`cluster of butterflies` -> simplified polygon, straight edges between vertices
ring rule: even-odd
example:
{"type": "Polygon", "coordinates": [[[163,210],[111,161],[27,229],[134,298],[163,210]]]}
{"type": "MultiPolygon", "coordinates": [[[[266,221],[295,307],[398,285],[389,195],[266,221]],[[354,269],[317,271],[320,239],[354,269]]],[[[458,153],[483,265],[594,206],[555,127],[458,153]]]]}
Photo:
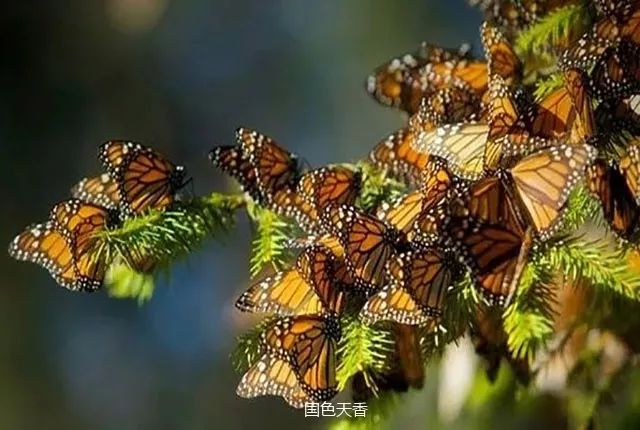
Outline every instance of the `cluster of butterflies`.
{"type": "MultiPolygon", "coordinates": [[[[572,191],[583,184],[598,198],[612,230],[623,239],[636,238],[640,216],[640,0],[593,0],[594,26],[562,52],[558,63],[564,84],[540,100],[533,100],[531,88],[523,83],[523,66],[510,44],[510,38],[544,14],[571,1],[555,0],[478,0],[488,19],[480,29],[486,58],[475,58],[467,45],[454,50],[423,43],[417,52],[395,58],[378,67],[366,81],[366,89],[378,103],[409,113],[407,125],[381,141],[370,153],[370,162],[407,186],[407,192],[396,200],[367,211],[358,205],[363,178],[361,171],[343,164],[304,170],[297,157],[260,132],[238,128],[235,145],[215,147],[209,154],[212,163],[237,180],[245,192],[258,204],[297,222],[304,235],[291,244],[300,250],[294,264],[254,284],[236,302],[240,311],[271,314],[260,339],[260,357],[243,376],[236,392],[244,398],[276,394],[298,409],[309,401],[325,401],[337,394],[336,367],[341,315],[354,306],[364,324],[383,321],[404,326],[430,326],[442,315],[449,293],[458,280],[468,272],[487,303],[501,307],[510,301],[534,244],[550,240],[561,227],[572,191]]],[[[99,157],[106,173],[83,180],[72,189],[72,198],[54,206],[46,222],[29,226],[10,244],[9,253],[16,259],[34,262],[46,268],[60,285],[79,292],[99,289],[113,257],[106,252],[100,233],[151,210],[166,210],[179,200],[179,192],[185,185],[185,170],[156,151],[137,143],[111,140],[100,147],[99,157]]],[[[127,255],[138,271],[149,271],[155,263],[146,255],[127,255]]]]}
{"type": "Polygon", "coordinates": [[[420,327],[440,318],[452,286],[468,272],[488,305],[504,306],[513,295],[533,244],[550,240],[560,230],[572,190],[584,184],[598,197],[613,231],[623,238],[631,238],[638,226],[640,187],[637,173],[640,153],[632,133],[639,127],[637,86],[640,81],[635,56],[627,57],[627,50],[635,48],[640,32],[634,29],[640,15],[638,2],[595,0],[596,20],[593,29],[560,56],[563,85],[538,101],[533,98],[531,88],[523,83],[523,67],[507,36],[536,20],[538,14],[570,2],[550,1],[481,1],[489,19],[480,28],[486,59],[474,58],[466,45],[455,51],[423,43],[418,51],[395,58],[378,67],[365,83],[374,100],[410,114],[407,125],[381,141],[370,153],[370,162],[406,184],[409,191],[397,200],[365,212],[357,203],[362,178],[359,172],[343,166],[327,166],[305,172],[294,155],[257,131],[238,129],[237,145],[217,147],[209,154],[213,163],[236,179],[256,202],[282,215],[295,219],[307,236],[294,242],[300,251],[294,265],[260,281],[243,293],[236,303],[239,310],[273,315],[260,339],[261,357],[243,376],[236,392],[241,396],[279,395],[296,408],[308,401],[324,401],[336,394],[336,347],[341,335],[339,319],[348,303],[359,303],[359,318],[368,325],[381,321],[420,327]],[[632,135],[621,144],[618,138],[624,130],[632,135]]]}
{"type": "MultiPolygon", "coordinates": [[[[116,257],[108,252],[99,234],[105,230],[117,228],[126,219],[142,215],[151,210],[164,210],[171,207],[177,199],[177,193],[185,184],[185,171],[183,167],[174,164],[156,151],[139,143],[122,141],[108,141],[99,148],[99,158],[105,172],[99,176],[83,179],[71,189],[71,198],[54,205],[47,221],[29,226],[12,241],[9,247],[9,254],[16,259],[36,263],[46,268],[58,284],[71,290],[90,292],[99,289],[103,284],[107,269],[116,257]]],[[[134,269],[141,272],[151,272],[155,264],[151,256],[141,254],[135,250],[120,250],[127,253],[125,262],[134,265],[134,269]]]]}

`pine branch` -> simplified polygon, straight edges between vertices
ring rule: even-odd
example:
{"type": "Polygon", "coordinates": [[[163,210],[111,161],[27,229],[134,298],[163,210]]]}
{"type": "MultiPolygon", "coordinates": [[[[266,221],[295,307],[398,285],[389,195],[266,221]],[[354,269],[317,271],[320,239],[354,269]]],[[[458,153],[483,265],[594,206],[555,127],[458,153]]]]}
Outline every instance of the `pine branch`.
{"type": "Polygon", "coordinates": [[[567,205],[568,207],[563,217],[563,222],[562,227],[565,232],[573,232],[586,225],[591,224],[600,227],[604,227],[606,223],[603,216],[600,202],[583,186],[579,186],[574,189],[569,198],[567,205]]]}
{"type": "Polygon", "coordinates": [[[260,337],[266,328],[277,318],[272,316],[266,318],[258,324],[236,338],[236,344],[234,349],[230,355],[233,368],[239,374],[243,374],[259,359],[262,352],[260,342],[260,337]]]}
{"type": "Polygon", "coordinates": [[[245,204],[244,196],[213,193],[207,196],[180,203],[175,208],[165,211],[154,211],[142,216],[126,220],[119,229],[105,230],[98,234],[95,255],[105,259],[109,267],[105,277],[105,283],[110,297],[135,299],[142,303],[150,299],[154,291],[153,272],[167,268],[173,261],[186,256],[200,246],[204,240],[228,231],[234,225],[234,212],[245,204]]]}
{"type": "Polygon", "coordinates": [[[342,328],[342,335],[338,350],[339,362],[336,372],[336,377],[338,381],[338,389],[342,391],[351,378],[358,372],[363,372],[367,380],[371,382],[372,378],[367,378],[371,371],[381,372],[387,367],[387,360],[394,348],[394,343],[391,331],[386,329],[381,325],[365,325],[355,316],[343,318],[341,322],[342,328]]]}
{"type": "Polygon", "coordinates": [[[526,266],[512,302],[506,309],[503,315],[504,320],[503,325],[508,337],[507,344],[514,358],[519,359],[527,359],[531,365],[538,349],[546,345],[553,335],[553,303],[550,299],[553,295],[549,286],[552,279],[552,268],[543,263],[533,261],[526,266]]]}
{"type": "Polygon", "coordinates": [[[106,230],[100,233],[100,245],[109,262],[120,261],[133,268],[150,265],[154,269],[164,267],[171,262],[192,252],[207,238],[228,231],[234,223],[234,211],[244,205],[243,196],[214,193],[210,195],[179,204],[176,208],[166,211],[154,211],[146,215],[126,220],[121,228],[114,230],[106,230]]]}
{"type": "Polygon", "coordinates": [[[285,262],[289,259],[288,244],[293,236],[293,230],[292,225],[275,213],[271,211],[254,204],[247,205],[247,211],[252,220],[256,223],[256,229],[255,236],[252,242],[252,253],[250,261],[250,271],[251,277],[255,277],[267,264],[272,264],[277,271],[284,266],[285,262]]]}
{"type": "Polygon", "coordinates": [[[616,249],[612,249],[611,243],[602,239],[589,241],[582,239],[572,239],[574,240],[559,241],[546,249],[540,257],[540,262],[554,268],[577,283],[586,282],[604,293],[611,292],[635,301],[640,300],[640,272],[630,265],[625,255],[616,249]]]}
{"type": "Polygon", "coordinates": [[[448,293],[446,298],[442,316],[433,330],[429,330],[423,337],[421,341],[422,351],[423,357],[427,362],[441,355],[448,344],[456,341],[463,336],[471,326],[476,313],[476,309],[480,304],[481,300],[469,274],[467,274],[464,278],[455,285],[448,293]]]}
{"type": "Polygon", "coordinates": [[[584,1],[577,4],[572,4],[555,10],[519,34],[515,42],[515,48],[517,53],[522,57],[527,58],[545,55],[553,56],[559,49],[567,47],[570,41],[575,40],[578,36],[586,31],[591,21],[589,10],[584,1]]]}

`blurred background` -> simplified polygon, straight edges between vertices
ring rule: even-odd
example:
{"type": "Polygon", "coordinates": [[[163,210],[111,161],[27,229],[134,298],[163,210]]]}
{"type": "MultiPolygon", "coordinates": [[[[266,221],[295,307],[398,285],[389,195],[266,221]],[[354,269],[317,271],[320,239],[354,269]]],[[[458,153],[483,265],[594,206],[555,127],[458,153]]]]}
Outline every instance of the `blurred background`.
{"type": "MultiPolygon", "coordinates": [[[[206,155],[212,144],[231,143],[236,126],[247,125],[271,136],[315,166],[327,162],[354,161],[365,156],[375,143],[402,124],[400,115],[373,102],[364,91],[364,78],[374,67],[391,57],[413,49],[423,40],[453,47],[470,41],[478,52],[481,15],[462,0],[448,1],[427,0],[223,1],[201,0],[50,0],[38,2],[7,2],[0,17],[0,37],[4,42],[0,65],[0,172],[3,209],[0,213],[0,242],[7,244],[25,225],[44,219],[53,204],[68,197],[68,189],[82,177],[98,173],[97,146],[106,139],[125,138],[149,143],[177,162],[187,165],[197,194],[228,189],[233,185],[209,165],[206,155]]],[[[175,266],[167,279],[159,279],[153,300],[141,307],[132,301],[109,299],[103,292],[91,295],[73,294],[58,287],[39,267],[1,257],[0,322],[0,429],[99,429],[313,428],[327,425],[287,408],[280,399],[241,400],[235,396],[236,376],[228,357],[241,324],[232,306],[236,294],[247,285],[250,229],[243,215],[236,230],[221,242],[210,242],[188,260],[175,266]]],[[[407,398],[392,427],[423,428],[436,417],[436,370],[430,373],[425,390],[407,398]]],[[[479,426],[480,422],[457,420],[458,427],[479,426]]],[[[458,371],[474,364],[465,362],[454,369],[458,371]]]]}

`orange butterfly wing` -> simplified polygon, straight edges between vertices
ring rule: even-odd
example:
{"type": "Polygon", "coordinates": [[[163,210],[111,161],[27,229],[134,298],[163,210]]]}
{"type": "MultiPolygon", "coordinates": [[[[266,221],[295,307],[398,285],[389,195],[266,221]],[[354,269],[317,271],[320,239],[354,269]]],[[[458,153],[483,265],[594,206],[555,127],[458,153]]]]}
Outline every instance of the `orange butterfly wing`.
{"type": "Polygon", "coordinates": [[[336,357],[336,343],[341,335],[339,323],[333,316],[325,315],[309,316],[284,317],[270,326],[263,334],[262,341],[268,352],[287,360],[298,376],[298,380],[304,391],[317,401],[330,400],[337,392],[337,383],[335,375],[336,357]]]}
{"type": "Polygon", "coordinates": [[[265,354],[244,374],[236,390],[237,395],[244,398],[251,398],[268,395],[279,396],[283,398],[290,406],[299,409],[304,407],[305,403],[313,401],[313,399],[302,389],[297,376],[290,364],[286,360],[274,355],[265,354]]]}
{"type": "Polygon", "coordinates": [[[117,209],[121,201],[120,196],[119,188],[117,183],[111,179],[111,177],[106,173],[99,176],[91,178],[84,178],[72,188],[71,193],[72,197],[100,206],[110,209],[117,209]]]}
{"type": "Polygon", "coordinates": [[[637,228],[640,213],[640,209],[633,195],[625,182],[625,176],[614,166],[607,165],[606,161],[598,160],[587,169],[587,184],[590,191],[597,196],[601,203],[604,216],[615,233],[627,239],[634,233],[637,228]]]}
{"type": "Polygon", "coordinates": [[[128,216],[138,215],[152,209],[165,209],[174,203],[176,191],[184,185],[185,172],[183,166],[176,166],[159,153],[152,149],[135,142],[111,141],[102,145],[100,149],[100,160],[109,174],[118,185],[122,210],[128,216]]]}
{"type": "Polygon", "coordinates": [[[394,245],[399,240],[397,231],[389,227],[383,222],[350,206],[342,205],[338,206],[331,206],[323,213],[323,225],[337,237],[344,251],[346,265],[355,279],[356,286],[366,291],[382,286],[384,281],[384,270],[386,262],[395,251],[394,245]]]}
{"type": "Polygon", "coordinates": [[[33,262],[47,269],[57,283],[66,288],[73,290],[78,290],[77,279],[72,252],[64,236],[59,233],[55,228],[54,223],[52,221],[42,224],[35,224],[27,228],[14,239],[9,247],[9,255],[17,260],[33,262]]]}
{"type": "Polygon", "coordinates": [[[566,207],[567,200],[572,189],[584,176],[586,168],[595,159],[596,151],[588,145],[573,145],[563,144],[563,145],[539,152],[524,158],[513,167],[510,172],[519,199],[526,211],[537,233],[543,238],[548,237],[554,232],[566,207]]]}

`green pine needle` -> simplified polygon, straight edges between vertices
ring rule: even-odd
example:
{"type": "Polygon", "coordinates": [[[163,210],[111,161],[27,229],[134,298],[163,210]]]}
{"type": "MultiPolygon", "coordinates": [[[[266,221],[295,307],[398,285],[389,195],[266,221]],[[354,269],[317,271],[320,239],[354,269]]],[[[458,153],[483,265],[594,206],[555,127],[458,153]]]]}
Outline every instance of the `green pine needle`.
{"type": "Polygon", "coordinates": [[[564,231],[569,232],[573,232],[586,225],[590,224],[600,228],[606,225],[603,216],[600,202],[583,186],[579,186],[572,191],[567,204],[568,208],[563,217],[562,226],[564,231]]]}
{"type": "Polygon", "coordinates": [[[448,293],[446,298],[442,316],[434,330],[428,331],[421,340],[422,355],[426,362],[438,357],[443,353],[446,346],[452,342],[455,342],[466,334],[467,330],[471,327],[471,322],[475,318],[476,310],[480,303],[481,299],[476,288],[474,286],[470,275],[467,273],[465,277],[454,286],[448,293]]]}
{"type": "Polygon", "coordinates": [[[624,297],[635,301],[640,300],[640,273],[629,264],[625,255],[612,247],[611,243],[602,239],[597,240],[573,239],[575,240],[561,241],[548,247],[540,257],[541,262],[560,271],[562,274],[578,283],[585,282],[592,285],[602,292],[612,292],[624,297]]]}
{"type": "Polygon", "coordinates": [[[514,358],[521,359],[527,359],[531,365],[538,349],[546,345],[553,335],[553,303],[550,298],[553,297],[549,285],[552,277],[550,267],[540,263],[532,262],[525,267],[519,285],[512,302],[504,311],[504,329],[508,336],[507,344],[514,358]]]}
{"type": "Polygon", "coordinates": [[[109,262],[122,261],[130,267],[138,267],[141,260],[149,263],[153,270],[168,266],[171,262],[192,252],[200,246],[204,240],[229,230],[234,223],[234,211],[244,205],[243,196],[214,193],[208,196],[182,203],[168,211],[154,211],[142,216],[126,220],[120,229],[102,231],[99,235],[104,254],[109,262]]]}
{"type": "Polygon", "coordinates": [[[243,374],[259,359],[262,352],[260,342],[260,338],[266,327],[274,321],[275,317],[267,317],[261,322],[246,332],[236,338],[236,344],[234,349],[231,354],[231,360],[234,370],[239,374],[243,374]]]}
{"type": "Polygon", "coordinates": [[[153,272],[167,268],[174,261],[189,254],[198,248],[204,240],[228,231],[234,225],[234,212],[245,204],[243,196],[213,193],[213,194],[177,204],[175,208],[165,211],[152,211],[147,214],[126,220],[120,228],[99,232],[96,256],[105,259],[109,267],[105,276],[105,283],[109,296],[116,298],[135,299],[141,304],[149,300],[154,292],[153,272]]]}
{"type": "Polygon", "coordinates": [[[394,343],[391,331],[386,329],[380,325],[364,325],[356,316],[343,318],[341,322],[342,328],[342,334],[338,350],[339,362],[336,372],[339,390],[343,390],[351,378],[358,372],[363,372],[367,376],[371,371],[381,372],[386,368],[388,359],[394,348],[394,343]]]}
{"type": "Polygon", "coordinates": [[[256,224],[256,229],[255,236],[252,242],[252,250],[250,262],[250,271],[251,277],[255,277],[266,265],[270,264],[277,270],[283,267],[289,258],[288,243],[293,236],[293,226],[281,217],[273,212],[251,203],[247,208],[249,215],[256,224]]]}
{"type": "Polygon", "coordinates": [[[581,3],[569,5],[558,9],[552,12],[525,30],[516,38],[515,45],[516,52],[523,58],[534,57],[544,55],[554,55],[557,51],[559,47],[566,47],[569,42],[587,30],[591,20],[588,7],[583,1],[581,3]]]}

